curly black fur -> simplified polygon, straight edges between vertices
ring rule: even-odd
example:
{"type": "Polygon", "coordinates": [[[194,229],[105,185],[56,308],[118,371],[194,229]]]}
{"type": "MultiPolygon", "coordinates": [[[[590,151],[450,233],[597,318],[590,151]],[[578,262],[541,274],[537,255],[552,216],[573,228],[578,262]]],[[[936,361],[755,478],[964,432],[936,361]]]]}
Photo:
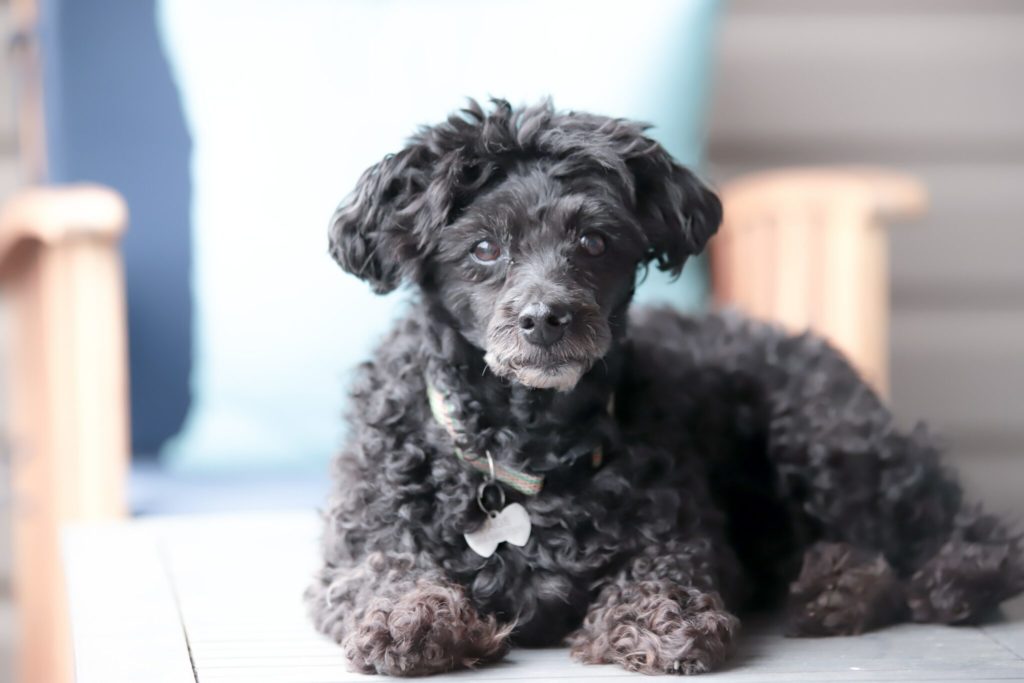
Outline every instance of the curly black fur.
{"type": "Polygon", "coordinates": [[[791,336],[771,326],[728,314],[688,319],[666,308],[627,313],[637,273],[650,263],[675,273],[716,231],[722,212],[716,197],[632,122],[553,110],[549,104],[516,111],[500,100],[489,113],[476,105],[413,138],[408,147],[369,170],[331,223],[331,252],[343,267],[384,293],[404,281],[417,285],[418,297],[353,382],[349,440],[337,463],[338,484],[325,515],[324,565],[307,595],[316,626],[340,643],[359,671],[421,675],[495,660],[514,642],[525,645],[571,644],[574,656],[586,662],[614,662],[642,672],[698,673],[724,661],[739,627],[732,612],[789,594],[790,628],[794,635],[851,634],[902,618],[953,623],[973,621],[1024,587],[1024,567],[1018,541],[996,520],[963,505],[959,487],[943,467],[924,429],[900,430],[885,406],[838,352],[814,335],[791,336]],[[463,447],[546,478],[539,496],[506,493],[529,510],[533,534],[524,548],[504,544],[487,560],[470,551],[462,536],[485,521],[475,497],[482,476],[454,456],[452,436],[431,417],[426,395],[427,380],[448,393],[465,433],[463,447]],[[525,306],[537,301],[569,312],[550,346],[528,342],[515,324],[525,306]],[[607,250],[597,255],[580,251],[580,237],[597,234],[607,250]],[[482,260],[471,255],[482,239],[497,245],[501,257],[482,260]],[[604,462],[595,470],[588,456],[601,446],[604,462]]]}

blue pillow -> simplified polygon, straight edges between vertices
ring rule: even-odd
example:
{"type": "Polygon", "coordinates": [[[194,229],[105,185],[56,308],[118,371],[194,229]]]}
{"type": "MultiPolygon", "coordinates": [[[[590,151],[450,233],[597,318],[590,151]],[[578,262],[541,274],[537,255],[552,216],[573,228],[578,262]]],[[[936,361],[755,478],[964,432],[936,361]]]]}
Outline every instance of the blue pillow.
{"type": "MultiPolygon", "coordinates": [[[[629,4],[568,0],[295,0],[159,0],[159,28],[181,97],[194,148],[191,160],[194,310],[192,404],[184,429],[165,449],[174,468],[194,470],[271,467],[321,468],[340,443],[346,379],[351,368],[365,358],[402,305],[403,293],[375,298],[364,283],[342,274],[326,253],[326,221],[364,169],[400,146],[419,124],[438,122],[470,96],[483,100],[492,95],[527,104],[551,94],[557,108],[585,110],[649,121],[657,126],[652,133],[678,158],[691,164],[698,160],[715,6],[714,0],[635,0],[629,4]]],[[[706,292],[698,269],[672,284],[654,270],[639,294],[641,300],[662,299],[693,308],[706,292]]]]}

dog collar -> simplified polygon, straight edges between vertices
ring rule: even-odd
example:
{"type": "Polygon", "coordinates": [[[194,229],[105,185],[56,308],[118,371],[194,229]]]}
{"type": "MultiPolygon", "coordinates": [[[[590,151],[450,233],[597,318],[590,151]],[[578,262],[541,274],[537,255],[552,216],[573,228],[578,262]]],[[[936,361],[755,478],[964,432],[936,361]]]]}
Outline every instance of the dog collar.
{"type": "MultiPolygon", "coordinates": [[[[537,495],[543,487],[544,477],[513,469],[499,463],[494,463],[492,458],[467,451],[459,445],[462,440],[462,430],[455,416],[456,410],[448,394],[437,388],[428,378],[426,384],[428,400],[433,417],[446,431],[453,440],[455,454],[459,460],[494,480],[498,481],[527,496],[537,495]]],[[[594,469],[599,468],[603,462],[603,449],[599,444],[591,454],[591,464],[594,469]]],[[[613,398],[609,398],[609,413],[613,404],[613,398]]]]}

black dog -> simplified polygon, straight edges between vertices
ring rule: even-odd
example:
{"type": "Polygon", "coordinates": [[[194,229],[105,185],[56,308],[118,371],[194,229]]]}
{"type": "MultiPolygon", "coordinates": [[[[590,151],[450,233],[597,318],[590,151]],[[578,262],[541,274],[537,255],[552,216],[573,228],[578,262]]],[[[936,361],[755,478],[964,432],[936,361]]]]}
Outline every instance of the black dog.
{"type": "Polygon", "coordinates": [[[773,327],[728,315],[690,319],[663,308],[627,315],[637,277],[650,263],[676,274],[716,231],[722,214],[718,198],[632,122],[541,107],[518,110],[499,100],[488,113],[476,105],[415,136],[407,147],[368,170],[330,227],[330,251],[344,269],[385,293],[405,282],[417,285],[419,297],[354,382],[349,442],[338,461],[338,486],[326,514],[325,563],[308,595],[314,619],[361,671],[415,676],[499,659],[511,642],[526,645],[568,644],[581,662],[612,662],[642,672],[705,672],[724,661],[737,634],[735,611],[786,595],[794,635],[851,634],[899,619],[969,623],[1024,587],[1024,567],[1018,542],[998,521],[966,506],[923,430],[900,431],[888,409],[837,352],[814,335],[788,336],[773,327]]]}

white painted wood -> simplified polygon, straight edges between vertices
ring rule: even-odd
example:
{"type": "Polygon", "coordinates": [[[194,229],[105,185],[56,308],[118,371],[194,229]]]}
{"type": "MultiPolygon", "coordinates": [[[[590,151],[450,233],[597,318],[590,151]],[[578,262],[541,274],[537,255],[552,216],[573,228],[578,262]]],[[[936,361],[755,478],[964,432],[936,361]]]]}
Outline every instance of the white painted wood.
{"type": "MultiPolygon", "coordinates": [[[[0,7],[0,35],[6,39],[4,49],[0,51],[0,154],[7,160],[16,161],[17,153],[17,114],[16,97],[17,87],[14,54],[17,50],[9,44],[16,24],[9,3],[3,3],[0,7]]],[[[5,191],[14,189],[3,184],[0,179],[0,196],[4,196],[5,191]]]]}
{"type": "Polygon", "coordinates": [[[70,604],[75,676],[79,682],[98,682],[195,683],[182,627],[171,584],[160,555],[160,536],[149,526],[97,522],[73,526],[64,535],[65,574],[70,604]]]}
{"type": "Polygon", "coordinates": [[[816,13],[829,14],[841,17],[850,13],[861,14],[870,14],[882,20],[888,14],[902,14],[914,12],[957,14],[968,12],[992,14],[1003,14],[1024,11],[1019,0],[728,0],[729,13],[750,15],[755,14],[781,15],[795,13],[816,13]]]}
{"type": "Polygon", "coordinates": [[[774,12],[772,2],[762,2],[752,11],[734,10],[723,24],[718,51],[718,73],[711,119],[710,157],[721,160],[757,159],[778,165],[777,155],[855,155],[857,161],[1021,159],[1024,152],[1024,91],[1019,77],[1024,70],[1024,12],[1020,8],[989,12],[975,11],[965,1],[961,11],[929,12],[923,7],[909,12],[829,11],[829,2],[808,3],[804,11],[774,12]]]}
{"type": "MultiPolygon", "coordinates": [[[[922,180],[929,190],[930,206],[927,214],[920,220],[891,233],[893,305],[896,309],[954,307],[975,308],[1017,305],[1024,309],[1024,265],[1021,261],[1024,246],[1024,162],[1019,163],[992,163],[908,165],[907,170],[922,180]]],[[[1024,93],[1024,75],[1022,71],[1020,90],[1024,93]]]]}
{"type": "MultiPolygon", "coordinates": [[[[107,525],[80,526],[68,534],[67,552],[80,683],[135,683],[139,681],[192,681],[188,652],[176,634],[186,633],[197,678],[201,683],[337,683],[360,680],[382,680],[348,672],[340,648],[315,632],[306,617],[301,594],[316,566],[319,523],[313,514],[178,518],[107,525]],[[165,577],[172,581],[182,622],[178,620],[165,577]],[[139,664],[150,656],[151,669],[139,664]]],[[[1018,648],[1024,637],[1024,608],[1003,623],[980,628],[905,625],[853,638],[783,639],[774,620],[747,623],[732,663],[710,680],[728,682],[1024,680],[1024,657],[1018,648]]],[[[571,662],[565,649],[514,650],[504,662],[481,670],[434,677],[430,681],[558,681],[564,683],[639,677],[612,666],[587,667],[571,662]]]]}
{"type": "Polygon", "coordinates": [[[1006,604],[1003,609],[1003,618],[998,622],[981,626],[981,631],[994,640],[1024,660],[1024,630],[1021,626],[1021,622],[1024,618],[1024,595],[1006,604]]]}
{"type": "MultiPolygon", "coordinates": [[[[0,201],[5,201],[15,193],[22,186],[22,169],[16,156],[3,156],[3,151],[0,147],[0,201]]],[[[4,103],[1,97],[0,98],[0,108],[4,103]]]]}
{"type": "Polygon", "coordinates": [[[998,440],[1000,434],[1015,435],[1024,443],[1024,302],[1017,310],[953,309],[900,311],[892,320],[892,397],[897,414],[908,422],[925,417],[942,433],[969,447],[973,441],[998,440]]]}
{"type": "MultiPolygon", "coordinates": [[[[947,464],[955,468],[969,501],[983,503],[985,509],[1007,520],[1012,520],[1018,530],[1024,527],[1024,498],[1021,494],[1021,482],[1024,482],[1024,458],[1019,451],[1004,453],[978,453],[954,450],[953,457],[947,458],[947,464]]],[[[1020,606],[1021,616],[1024,616],[1024,602],[1020,606]]]]}

